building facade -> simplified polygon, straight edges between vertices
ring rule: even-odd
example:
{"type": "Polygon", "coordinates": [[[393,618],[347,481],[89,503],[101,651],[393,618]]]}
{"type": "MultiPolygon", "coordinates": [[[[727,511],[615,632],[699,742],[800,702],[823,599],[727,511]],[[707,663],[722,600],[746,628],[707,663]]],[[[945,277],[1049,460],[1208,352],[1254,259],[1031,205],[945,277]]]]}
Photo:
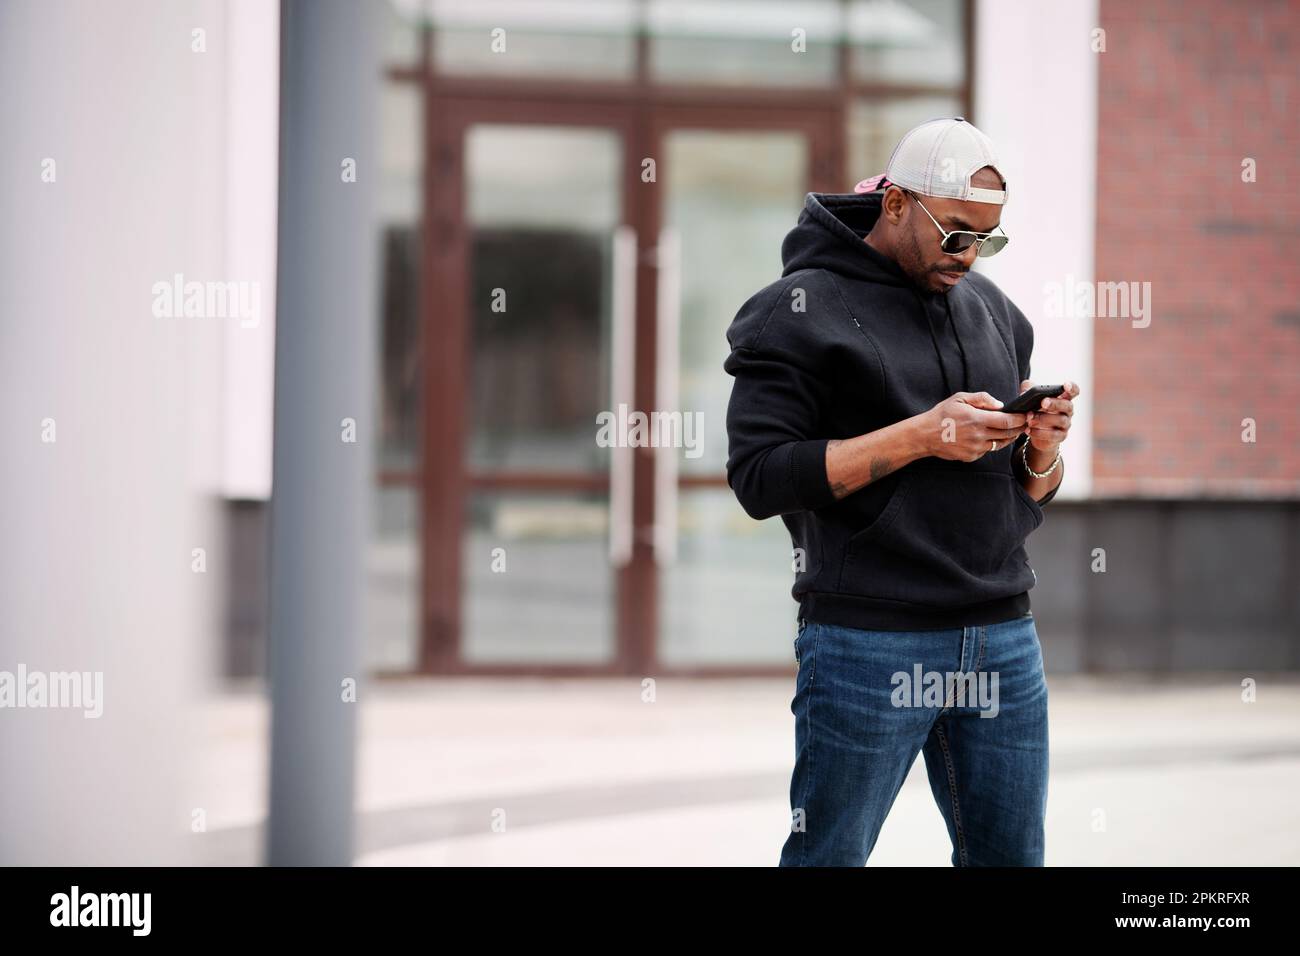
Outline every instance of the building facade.
{"type": "MultiPolygon", "coordinates": [[[[1013,190],[1003,221],[1013,245],[985,268],[1035,323],[1037,381],[1077,380],[1084,388],[1067,452],[1066,483],[1029,547],[1039,583],[1032,595],[1050,665],[1062,671],[1300,665],[1300,542],[1296,272],[1284,263],[1294,168],[1295,6],[946,0],[492,3],[387,2],[381,154],[380,308],[367,654],[382,673],[738,674],[787,672],[794,620],[790,543],[781,523],[750,521],[725,486],[726,327],[742,301],[780,274],[779,246],[809,191],[843,191],[881,168],[901,132],[934,115],[966,115],[999,143],[1013,190]],[[621,410],[678,414],[680,448],[629,447],[598,441],[598,421],[621,410]]],[[[230,672],[261,672],[265,501],[257,494],[231,494],[230,672]]]]}

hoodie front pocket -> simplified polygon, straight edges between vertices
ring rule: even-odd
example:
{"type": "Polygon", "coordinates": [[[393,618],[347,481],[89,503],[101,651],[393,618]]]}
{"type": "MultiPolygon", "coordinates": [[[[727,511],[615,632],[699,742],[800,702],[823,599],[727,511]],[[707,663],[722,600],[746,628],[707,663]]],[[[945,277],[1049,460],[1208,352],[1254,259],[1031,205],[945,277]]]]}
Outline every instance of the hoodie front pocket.
{"type": "Polygon", "coordinates": [[[951,468],[930,468],[907,471],[881,518],[847,540],[840,582],[841,591],[894,601],[951,606],[981,602],[1033,586],[1021,549],[1026,537],[1042,523],[1042,512],[1010,473],[951,468]]]}
{"type": "Polygon", "coordinates": [[[1041,525],[1044,519],[1044,514],[1042,507],[1024,487],[1014,478],[1012,482],[1019,494],[1021,501],[1028,509],[1034,522],[1033,526],[1030,531],[1034,530],[1041,525]]]}
{"type": "MultiPolygon", "coordinates": [[[[908,491],[909,473],[903,472],[880,513],[864,528],[852,534],[847,540],[844,553],[846,557],[856,550],[883,536],[901,511],[908,491]]],[[[841,572],[840,588],[844,587],[844,568],[841,572]]]]}

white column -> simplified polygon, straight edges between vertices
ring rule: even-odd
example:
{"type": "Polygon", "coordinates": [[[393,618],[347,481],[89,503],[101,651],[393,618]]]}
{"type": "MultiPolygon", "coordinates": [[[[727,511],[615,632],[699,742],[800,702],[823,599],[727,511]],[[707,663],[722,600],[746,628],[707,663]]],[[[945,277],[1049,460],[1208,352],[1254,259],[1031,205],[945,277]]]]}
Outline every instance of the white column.
{"type": "Polygon", "coordinates": [[[224,339],[221,493],[228,498],[267,500],[271,492],[276,275],[276,242],[279,51],[279,4],[268,0],[226,0],[227,43],[224,48],[227,67],[225,98],[225,275],[257,284],[257,315],[252,319],[226,325],[224,339]]]}
{"type": "Polygon", "coordinates": [[[977,0],[976,15],[975,124],[995,140],[1012,195],[1001,220],[1012,241],[1002,254],[979,265],[1012,298],[1035,326],[1032,380],[1041,384],[1071,379],[1082,388],[1068,441],[1062,449],[1068,464],[1059,497],[1087,497],[1091,487],[1093,321],[1089,318],[1048,318],[1049,289],[1094,280],[1097,86],[1099,54],[1091,52],[1091,31],[1099,26],[1097,0],[977,0]]]}
{"type": "Polygon", "coordinates": [[[203,836],[191,826],[202,821],[206,795],[187,789],[186,768],[202,744],[194,713],[205,668],[214,657],[225,555],[210,496],[219,446],[219,355],[225,317],[186,316],[174,306],[155,311],[155,286],[183,273],[187,280],[214,281],[222,276],[223,87],[225,70],[222,4],[143,0],[129,5],[59,0],[5,0],[0,10],[0,339],[0,430],[5,460],[0,472],[0,671],[79,674],[86,689],[103,691],[97,709],[28,707],[0,710],[0,865],[152,865],[184,863],[203,836]]]}

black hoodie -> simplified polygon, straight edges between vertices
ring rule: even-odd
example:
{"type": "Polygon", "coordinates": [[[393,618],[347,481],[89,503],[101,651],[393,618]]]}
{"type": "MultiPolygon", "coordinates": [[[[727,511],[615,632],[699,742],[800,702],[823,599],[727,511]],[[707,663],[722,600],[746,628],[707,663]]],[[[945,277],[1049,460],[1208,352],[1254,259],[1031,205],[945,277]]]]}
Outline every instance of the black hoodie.
{"type": "Polygon", "coordinates": [[[925,456],[837,501],[826,478],[825,455],[828,440],[855,437],[924,412],[958,391],[985,391],[1007,403],[1029,376],[1034,329],[1019,309],[987,278],[971,271],[945,294],[916,290],[895,263],[863,242],[879,214],[882,192],[863,194],[808,194],[800,218],[783,242],[784,276],[747,300],[726,332],[732,350],[723,367],[735,378],[728,411],[728,481],[744,509],[756,519],[780,515],[793,537],[800,618],[867,629],[922,630],[990,624],[1026,615],[1035,578],[1024,548],[1025,538],[1043,522],[1042,508],[1056,493],[1036,502],[1012,473],[1012,455],[1019,455],[1025,436],[970,463],[925,456]]]}

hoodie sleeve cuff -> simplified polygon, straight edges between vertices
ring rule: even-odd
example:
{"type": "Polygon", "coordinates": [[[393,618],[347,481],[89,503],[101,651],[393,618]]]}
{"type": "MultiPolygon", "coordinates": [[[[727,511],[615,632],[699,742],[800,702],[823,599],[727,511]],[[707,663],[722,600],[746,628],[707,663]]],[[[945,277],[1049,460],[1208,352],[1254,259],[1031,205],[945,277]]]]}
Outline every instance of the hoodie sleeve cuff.
{"type": "Polygon", "coordinates": [[[826,468],[826,449],[830,439],[815,439],[793,443],[790,460],[791,484],[799,504],[804,510],[814,510],[828,506],[836,500],[829,483],[826,468]]]}

